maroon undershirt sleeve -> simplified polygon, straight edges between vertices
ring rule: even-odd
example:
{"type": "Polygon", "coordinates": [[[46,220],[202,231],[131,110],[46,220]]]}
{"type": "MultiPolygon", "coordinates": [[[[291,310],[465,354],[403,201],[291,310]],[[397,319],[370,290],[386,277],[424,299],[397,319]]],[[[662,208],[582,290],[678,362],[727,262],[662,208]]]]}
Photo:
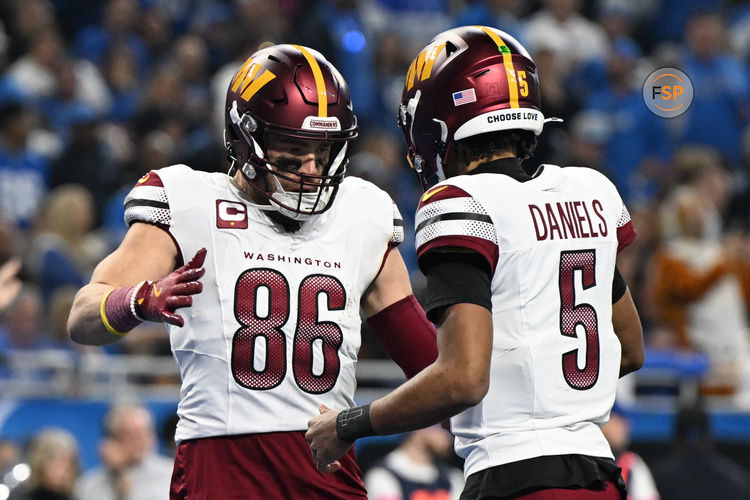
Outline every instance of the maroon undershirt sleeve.
{"type": "Polygon", "coordinates": [[[408,378],[412,377],[437,359],[436,331],[434,326],[427,318],[424,311],[412,294],[394,303],[367,319],[368,326],[378,338],[391,359],[398,364],[408,378]]]}

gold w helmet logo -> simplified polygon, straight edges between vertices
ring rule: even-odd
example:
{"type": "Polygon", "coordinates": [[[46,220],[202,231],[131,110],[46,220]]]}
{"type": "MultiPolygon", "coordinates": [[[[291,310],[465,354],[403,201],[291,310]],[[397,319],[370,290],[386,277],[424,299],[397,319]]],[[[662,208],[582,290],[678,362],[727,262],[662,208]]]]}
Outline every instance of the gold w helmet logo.
{"type": "Polygon", "coordinates": [[[416,80],[423,81],[429,79],[437,57],[445,46],[446,42],[432,44],[421,51],[412,63],[407,72],[405,85],[408,92],[414,85],[416,80]]]}
{"type": "Polygon", "coordinates": [[[264,86],[277,76],[267,69],[260,73],[261,66],[253,61],[251,57],[247,59],[234,78],[231,84],[231,90],[241,95],[239,96],[247,102],[264,86]]]}

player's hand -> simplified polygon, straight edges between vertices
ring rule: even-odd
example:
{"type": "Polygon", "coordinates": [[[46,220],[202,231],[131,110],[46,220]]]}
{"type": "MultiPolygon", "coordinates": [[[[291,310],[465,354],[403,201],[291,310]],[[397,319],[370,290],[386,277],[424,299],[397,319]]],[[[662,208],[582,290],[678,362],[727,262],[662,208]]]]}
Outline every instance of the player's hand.
{"type": "Polygon", "coordinates": [[[332,410],[323,404],[321,404],[319,409],[321,414],[312,418],[308,422],[308,430],[305,435],[307,441],[310,446],[313,458],[318,469],[324,472],[331,473],[340,470],[341,466],[338,460],[345,454],[352,444],[339,440],[336,431],[336,421],[339,411],[332,410]]]}
{"type": "Polygon", "coordinates": [[[191,306],[193,301],[192,295],[200,293],[202,289],[202,283],[198,280],[205,274],[205,268],[202,267],[207,253],[206,249],[202,247],[187,264],[177,269],[162,279],[155,281],[145,281],[135,292],[135,300],[134,304],[138,318],[146,321],[165,322],[181,327],[184,325],[184,319],[173,311],[179,308],[191,306]]]}
{"type": "Polygon", "coordinates": [[[21,261],[17,258],[11,258],[0,266],[0,312],[13,301],[21,289],[22,283],[16,276],[21,267],[21,261]]]}

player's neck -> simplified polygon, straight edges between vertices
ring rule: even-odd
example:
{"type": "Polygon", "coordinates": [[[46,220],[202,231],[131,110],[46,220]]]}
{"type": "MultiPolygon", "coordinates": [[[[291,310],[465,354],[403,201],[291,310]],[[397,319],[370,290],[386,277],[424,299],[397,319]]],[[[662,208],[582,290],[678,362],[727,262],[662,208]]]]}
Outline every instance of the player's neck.
{"type": "Polygon", "coordinates": [[[523,167],[520,160],[514,156],[503,156],[495,155],[493,158],[479,162],[470,169],[464,172],[469,175],[484,173],[502,174],[512,178],[519,182],[525,182],[533,178],[523,167]]]}
{"type": "Polygon", "coordinates": [[[292,219],[283,215],[277,211],[268,211],[264,213],[274,222],[280,225],[288,232],[295,232],[301,229],[301,222],[292,219]]]}
{"type": "Polygon", "coordinates": [[[478,159],[471,162],[463,169],[463,173],[468,173],[473,170],[481,166],[499,159],[510,158],[516,158],[516,156],[513,152],[509,151],[504,151],[506,152],[501,152],[494,155],[490,158],[478,159]]]}

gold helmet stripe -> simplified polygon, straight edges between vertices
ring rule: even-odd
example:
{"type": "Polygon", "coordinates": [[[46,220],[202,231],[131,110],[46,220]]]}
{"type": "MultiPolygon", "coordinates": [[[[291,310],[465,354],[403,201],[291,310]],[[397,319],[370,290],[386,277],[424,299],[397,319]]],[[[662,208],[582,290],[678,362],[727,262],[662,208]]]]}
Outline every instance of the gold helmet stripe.
{"type": "Polygon", "coordinates": [[[297,45],[292,45],[301,52],[309,64],[313,73],[314,78],[317,89],[318,99],[318,117],[327,117],[327,93],[322,71],[317,61],[308,50],[301,46],[297,45]]]}
{"type": "Polygon", "coordinates": [[[508,82],[510,107],[515,108],[519,108],[518,97],[518,84],[515,71],[513,66],[511,50],[498,34],[490,28],[483,26],[477,26],[494,41],[503,57],[503,62],[506,73],[506,78],[508,82]]]}

